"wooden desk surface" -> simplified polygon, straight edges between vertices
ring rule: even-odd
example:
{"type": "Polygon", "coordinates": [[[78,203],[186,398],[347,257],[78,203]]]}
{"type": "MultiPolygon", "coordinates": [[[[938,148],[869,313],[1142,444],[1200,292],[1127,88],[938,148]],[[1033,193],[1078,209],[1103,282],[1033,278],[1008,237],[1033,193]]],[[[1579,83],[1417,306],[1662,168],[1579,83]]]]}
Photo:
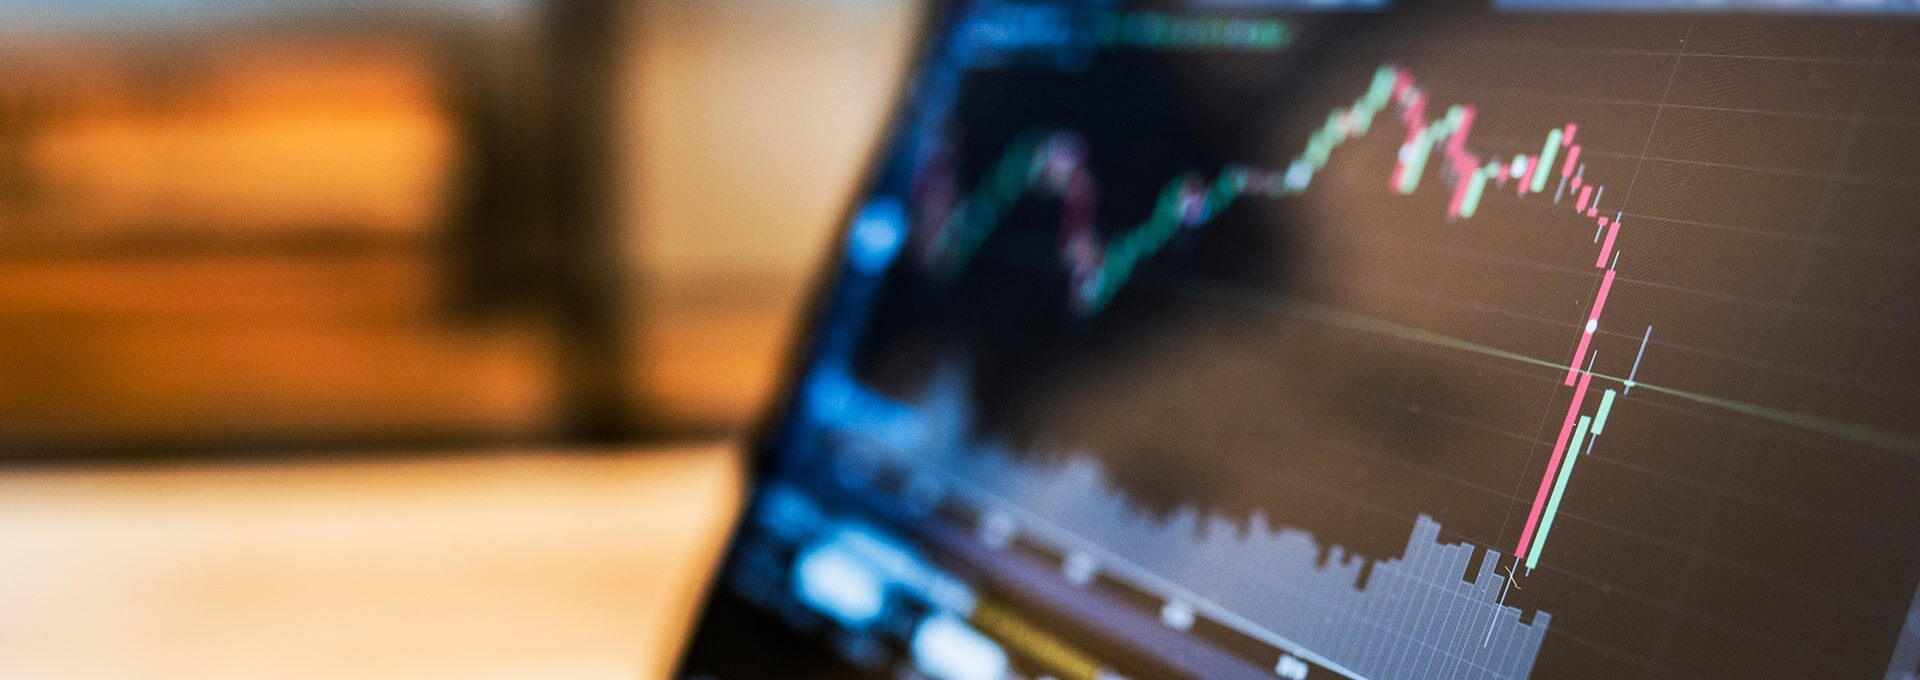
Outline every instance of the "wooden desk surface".
{"type": "Polygon", "coordinates": [[[429,460],[221,466],[160,470],[32,470],[0,472],[0,674],[7,677],[376,678],[645,678],[664,677],[741,496],[740,461],[728,446],[591,455],[527,454],[429,460]]]}

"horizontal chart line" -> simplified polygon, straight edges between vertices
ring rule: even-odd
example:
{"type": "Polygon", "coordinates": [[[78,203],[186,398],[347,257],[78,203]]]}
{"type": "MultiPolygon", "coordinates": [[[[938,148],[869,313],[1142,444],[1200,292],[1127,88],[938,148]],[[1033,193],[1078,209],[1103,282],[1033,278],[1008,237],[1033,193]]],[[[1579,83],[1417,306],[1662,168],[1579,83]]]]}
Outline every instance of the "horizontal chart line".
{"type": "MultiPolygon", "coordinates": [[[[1227,304],[1370,333],[1557,370],[1565,367],[1561,362],[1545,360],[1458,338],[1296,298],[1249,300],[1247,296],[1231,294],[1216,284],[1194,282],[1193,288],[1227,304]]],[[[1708,395],[1636,380],[1636,386],[1645,390],[1781,424],[1904,455],[1911,460],[1920,461],[1920,436],[1870,426],[1708,395]]],[[[1625,377],[1593,372],[1592,377],[1624,385],[1625,377]]]]}

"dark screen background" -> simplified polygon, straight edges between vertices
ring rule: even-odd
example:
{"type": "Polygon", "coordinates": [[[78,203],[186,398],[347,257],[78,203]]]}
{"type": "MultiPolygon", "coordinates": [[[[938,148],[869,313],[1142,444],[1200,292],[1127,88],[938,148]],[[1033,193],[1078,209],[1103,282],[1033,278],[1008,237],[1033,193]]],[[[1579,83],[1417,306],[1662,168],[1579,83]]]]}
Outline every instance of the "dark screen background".
{"type": "MultiPolygon", "coordinates": [[[[1906,445],[1870,446],[1784,421],[1640,388],[1616,405],[1613,424],[1570,486],[1547,558],[1509,602],[1554,613],[1538,677],[1880,677],[1920,576],[1920,469],[1911,450],[1920,340],[1920,236],[1906,225],[1920,191],[1920,29],[1908,22],[1797,17],[1504,15],[1429,9],[1392,16],[1302,21],[1296,43],[1279,55],[1136,50],[1101,51],[1079,68],[1016,63],[968,72],[947,134],[961,191],[972,188],[1023,131],[1072,130],[1087,140],[1089,169],[1101,182],[1096,222],[1111,238],[1145,218],[1168,178],[1189,170],[1211,177],[1227,164],[1283,168],[1329,111],[1354,101],[1383,62],[1408,68],[1433,100],[1430,119],[1456,101],[1478,106],[1471,144],[1484,154],[1536,153],[1546,130],[1577,120],[1587,178],[1606,183],[1605,211],[1625,211],[1618,280],[1595,342],[1595,372],[1625,376],[1647,325],[1654,326],[1638,376],[1646,384],[1903,435],[1906,445]]],[[[1516,540],[1569,396],[1557,370],[1261,311],[1299,300],[1565,365],[1595,290],[1593,224],[1544,198],[1490,189],[1477,217],[1450,221],[1438,176],[1404,197],[1387,186],[1402,133],[1389,109],[1371,134],[1346,144],[1300,196],[1242,199],[1147,262],[1110,306],[1091,316],[1073,313],[1058,256],[1061,202],[1041,195],[1018,201],[962,273],[939,277],[902,258],[860,340],[861,377],[882,391],[910,401],[956,356],[969,368],[978,434],[1043,457],[1069,451],[1096,456],[1128,496],[1160,513],[1191,506],[1265,515],[1371,557],[1395,557],[1419,513],[1436,516],[1452,538],[1507,551],[1516,540]]]]}

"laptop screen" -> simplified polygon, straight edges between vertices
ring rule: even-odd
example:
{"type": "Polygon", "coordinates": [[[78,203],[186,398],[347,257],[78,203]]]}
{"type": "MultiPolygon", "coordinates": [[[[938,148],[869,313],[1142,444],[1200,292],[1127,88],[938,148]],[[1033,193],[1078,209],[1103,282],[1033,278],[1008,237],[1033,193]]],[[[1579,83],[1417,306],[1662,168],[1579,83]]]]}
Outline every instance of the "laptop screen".
{"type": "Polygon", "coordinates": [[[765,440],[757,490],[684,671],[687,677],[1148,678],[1916,678],[1920,662],[1920,228],[1920,7],[1886,2],[1511,0],[1388,7],[1385,0],[1216,0],[1208,2],[964,2],[938,8],[899,117],[853,210],[799,370],[765,440]]]}

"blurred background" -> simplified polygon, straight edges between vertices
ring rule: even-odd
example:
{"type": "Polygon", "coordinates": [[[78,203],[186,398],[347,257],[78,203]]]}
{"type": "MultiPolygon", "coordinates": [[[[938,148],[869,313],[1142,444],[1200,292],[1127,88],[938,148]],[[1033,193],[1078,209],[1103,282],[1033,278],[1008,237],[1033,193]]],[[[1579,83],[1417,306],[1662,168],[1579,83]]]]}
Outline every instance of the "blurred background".
{"type": "Polygon", "coordinates": [[[739,458],[730,441],[762,406],[819,255],[886,112],[919,10],[916,4],[868,0],[642,0],[14,0],[0,4],[0,674],[34,676],[646,676],[665,659],[739,495],[739,458]]]}

